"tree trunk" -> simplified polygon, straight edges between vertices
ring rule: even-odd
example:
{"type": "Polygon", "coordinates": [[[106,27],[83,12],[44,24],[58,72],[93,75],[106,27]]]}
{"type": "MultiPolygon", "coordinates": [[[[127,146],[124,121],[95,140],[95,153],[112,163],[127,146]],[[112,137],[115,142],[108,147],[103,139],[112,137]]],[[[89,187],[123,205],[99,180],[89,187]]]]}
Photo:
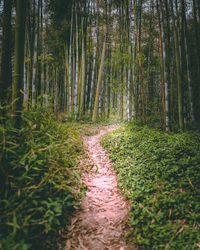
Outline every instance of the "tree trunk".
{"type": "Polygon", "coordinates": [[[176,26],[173,7],[173,2],[174,1],[170,0],[172,13],[173,24],[174,36],[174,43],[175,55],[176,67],[177,79],[178,97],[178,110],[179,128],[182,129],[183,129],[183,112],[182,95],[182,88],[181,81],[180,64],[180,56],[178,44],[178,36],[177,31],[178,33],[176,26]]]}
{"type": "Polygon", "coordinates": [[[101,87],[102,78],[103,70],[104,62],[106,47],[106,37],[104,40],[102,54],[101,58],[101,62],[99,71],[98,80],[96,94],[94,106],[92,120],[94,122],[96,122],[98,109],[99,98],[101,87]]]}
{"type": "Polygon", "coordinates": [[[12,85],[12,72],[11,57],[12,49],[11,28],[11,18],[12,6],[13,0],[4,0],[3,15],[3,27],[2,48],[1,62],[0,75],[0,100],[1,104],[5,104],[5,103],[9,102],[11,94],[10,91],[9,91],[12,85]]]}
{"type": "MultiPolygon", "coordinates": [[[[199,125],[200,121],[199,113],[200,105],[200,45],[199,47],[200,39],[200,33],[198,25],[197,14],[197,7],[196,0],[193,0],[193,13],[194,27],[195,33],[194,31],[195,36],[195,40],[196,44],[195,45],[196,59],[196,73],[195,86],[194,103],[194,112],[195,120],[199,125]]],[[[198,6],[200,5],[198,0],[198,6]]]]}
{"type": "MultiPolygon", "coordinates": [[[[139,63],[138,61],[139,71],[139,80],[141,92],[142,106],[142,112],[143,120],[146,121],[145,103],[144,98],[143,80],[142,65],[141,61],[140,44],[139,34],[138,29],[137,18],[136,11],[136,7],[135,0],[133,0],[133,4],[134,18],[135,27],[136,39],[137,53],[138,59],[139,63]]],[[[141,12],[141,9],[140,10],[141,12]]]]}
{"type": "Polygon", "coordinates": [[[163,45],[162,34],[161,27],[160,12],[159,7],[158,0],[156,0],[157,11],[158,19],[159,34],[160,42],[160,53],[161,69],[161,75],[162,91],[162,101],[163,111],[163,115],[164,127],[166,131],[166,115],[165,98],[165,84],[164,73],[164,69],[163,52],[163,45]]]}
{"type": "Polygon", "coordinates": [[[29,43],[29,51],[30,57],[28,77],[27,96],[28,105],[28,109],[31,107],[32,103],[32,94],[33,76],[34,58],[35,39],[35,1],[36,0],[33,0],[33,2],[31,6],[31,1],[28,3],[30,4],[28,10],[27,17],[28,15],[28,22],[27,26],[28,26],[27,30],[29,43]]]}
{"type": "Polygon", "coordinates": [[[68,97],[67,95],[69,86],[68,85],[68,74],[69,70],[68,61],[68,51],[67,44],[66,42],[65,53],[65,80],[64,87],[65,85],[64,90],[64,112],[66,112],[68,108],[68,97]]]}
{"type": "Polygon", "coordinates": [[[24,0],[17,0],[16,3],[16,17],[15,38],[15,52],[14,67],[14,71],[13,94],[12,96],[13,100],[13,105],[14,123],[15,127],[20,127],[21,123],[21,114],[23,103],[23,93],[24,85],[23,81],[24,67],[24,55],[25,33],[25,25],[26,1],[24,0]]]}
{"type": "Polygon", "coordinates": [[[73,35],[73,40],[72,44],[73,42],[72,49],[72,76],[71,91],[71,117],[74,118],[74,94],[75,78],[75,35],[73,35]]]}

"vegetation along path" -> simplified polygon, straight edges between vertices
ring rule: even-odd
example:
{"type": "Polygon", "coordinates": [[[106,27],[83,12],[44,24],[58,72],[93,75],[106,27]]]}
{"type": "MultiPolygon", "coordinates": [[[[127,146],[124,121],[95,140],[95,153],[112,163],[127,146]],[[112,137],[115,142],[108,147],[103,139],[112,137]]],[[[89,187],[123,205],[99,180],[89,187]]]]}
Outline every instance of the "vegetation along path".
{"type": "Polygon", "coordinates": [[[129,205],[127,200],[121,196],[120,191],[117,187],[116,175],[112,170],[110,161],[105,151],[101,146],[99,142],[101,135],[117,128],[117,126],[111,126],[99,131],[98,135],[89,136],[84,139],[88,147],[88,153],[94,165],[93,170],[89,169],[85,169],[83,176],[83,183],[88,186],[88,191],[86,197],[82,200],[81,205],[82,209],[77,212],[72,220],[71,224],[68,228],[69,231],[65,249],[84,249],[101,250],[105,249],[114,250],[133,249],[133,247],[127,245],[123,236],[124,234],[124,223],[128,217],[129,205]]]}

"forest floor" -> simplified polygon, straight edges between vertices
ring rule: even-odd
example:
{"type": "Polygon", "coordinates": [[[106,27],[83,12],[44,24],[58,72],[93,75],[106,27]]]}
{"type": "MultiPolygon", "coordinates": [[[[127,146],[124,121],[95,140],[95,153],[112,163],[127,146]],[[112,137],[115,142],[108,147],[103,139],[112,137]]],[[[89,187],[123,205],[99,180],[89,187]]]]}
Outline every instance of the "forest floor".
{"type": "Polygon", "coordinates": [[[90,166],[86,166],[83,170],[82,178],[83,184],[88,187],[86,197],[83,198],[81,202],[81,209],[76,211],[67,230],[67,239],[65,247],[65,250],[75,249],[80,250],[127,250],[136,249],[135,247],[127,244],[124,238],[125,228],[125,222],[128,218],[128,213],[130,208],[129,203],[121,194],[120,190],[117,187],[116,173],[111,168],[111,163],[107,153],[101,146],[99,140],[102,135],[116,129],[119,126],[115,125],[100,129],[97,135],[88,136],[84,138],[84,142],[88,151],[87,153],[92,163],[90,166]]]}

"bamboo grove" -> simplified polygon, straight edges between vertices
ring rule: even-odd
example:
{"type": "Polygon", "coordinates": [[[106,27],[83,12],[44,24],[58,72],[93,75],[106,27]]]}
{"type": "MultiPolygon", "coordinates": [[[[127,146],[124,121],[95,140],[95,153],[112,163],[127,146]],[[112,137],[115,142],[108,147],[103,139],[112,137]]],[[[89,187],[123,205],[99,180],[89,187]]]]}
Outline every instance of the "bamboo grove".
{"type": "Polygon", "coordinates": [[[42,0],[5,0],[0,2],[1,6],[1,59],[0,80],[1,118],[3,122],[8,115],[13,115],[15,126],[20,126],[21,110],[26,109],[51,109],[56,113],[63,112],[67,113],[68,118],[78,119],[90,116],[95,122],[98,117],[106,118],[112,114],[119,115],[121,119],[132,120],[139,120],[145,123],[152,121],[158,121],[164,130],[184,129],[198,126],[200,121],[199,115],[200,103],[200,0],[80,0],[50,0],[46,1],[42,0]],[[12,106],[12,110],[4,107],[12,106]]]}

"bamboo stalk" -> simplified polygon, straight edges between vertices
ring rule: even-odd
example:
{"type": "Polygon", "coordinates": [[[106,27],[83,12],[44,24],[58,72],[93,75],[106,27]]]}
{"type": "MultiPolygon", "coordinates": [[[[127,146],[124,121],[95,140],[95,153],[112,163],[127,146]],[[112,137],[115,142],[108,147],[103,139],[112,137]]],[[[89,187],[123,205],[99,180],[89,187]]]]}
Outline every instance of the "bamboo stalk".
{"type": "Polygon", "coordinates": [[[106,47],[106,37],[105,37],[103,45],[102,55],[101,58],[101,62],[99,71],[98,80],[96,94],[94,106],[92,120],[94,122],[96,122],[97,116],[97,115],[99,100],[100,91],[101,87],[102,79],[103,68],[105,55],[106,47]]]}

